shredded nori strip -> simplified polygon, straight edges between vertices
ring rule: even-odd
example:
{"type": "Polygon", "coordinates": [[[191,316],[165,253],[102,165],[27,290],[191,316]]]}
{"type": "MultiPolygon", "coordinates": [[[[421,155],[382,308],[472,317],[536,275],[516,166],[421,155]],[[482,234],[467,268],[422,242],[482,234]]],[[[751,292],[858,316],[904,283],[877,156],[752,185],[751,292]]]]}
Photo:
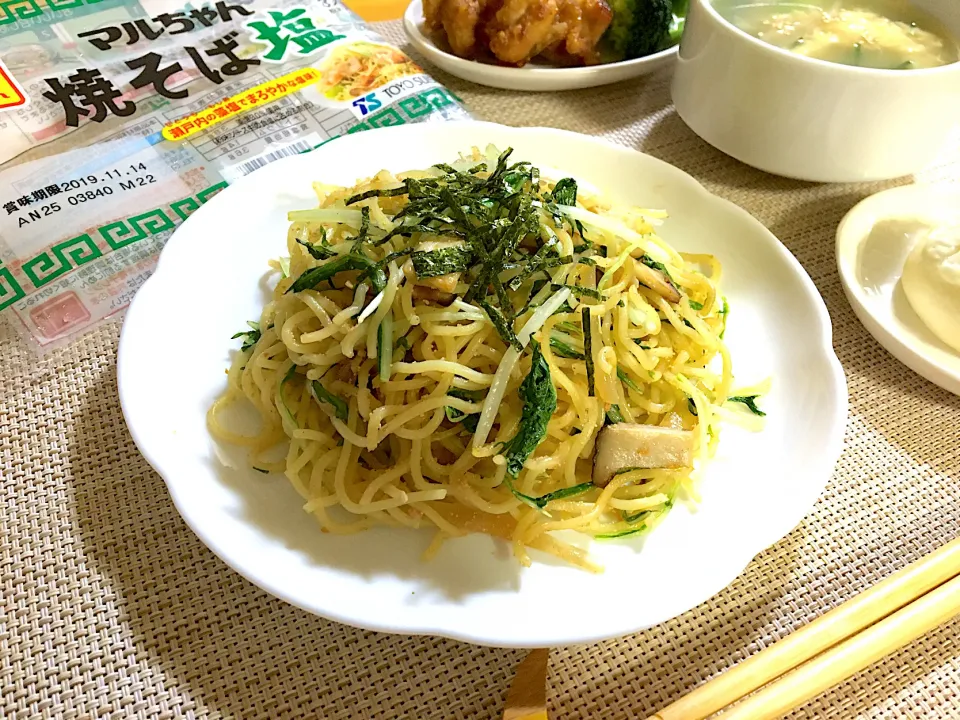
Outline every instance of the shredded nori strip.
{"type": "Polygon", "coordinates": [[[583,306],[581,313],[582,329],[584,337],[584,350],[588,388],[588,395],[592,397],[595,391],[594,376],[594,363],[592,349],[592,333],[590,324],[589,307],[583,306]]]}
{"type": "Polygon", "coordinates": [[[587,297],[602,301],[604,298],[601,292],[597,290],[576,285],[571,285],[551,284],[551,288],[556,291],[565,288],[569,289],[573,295],[579,299],[583,297],[587,297]]]}
{"type": "Polygon", "coordinates": [[[456,245],[429,251],[413,251],[412,258],[413,268],[419,278],[428,278],[437,277],[453,273],[461,273],[466,271],[470,265],[472,258],[472,252],[468,246],[456,245]]]}

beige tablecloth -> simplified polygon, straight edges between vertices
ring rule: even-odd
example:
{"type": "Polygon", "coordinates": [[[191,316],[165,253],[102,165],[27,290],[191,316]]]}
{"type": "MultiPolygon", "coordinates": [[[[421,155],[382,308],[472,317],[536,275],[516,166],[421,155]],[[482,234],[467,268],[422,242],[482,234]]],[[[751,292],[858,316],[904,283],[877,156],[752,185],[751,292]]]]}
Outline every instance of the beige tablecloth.
{"type": "MultiPolygon", "coordinates": [[[[187,528],[174,509],[161,480],[140,457],[125,429],[116,395],[115,360],[119,324],[109,325],[42,359],[34,358],[6,326],[0,332],[0,478],[0,576],[4,606],[0,622],[0,716],[86,718],[497,718],[521,652],[473,647],[441,639],[390,636],[352,629],[304,613],[264,593],[224,566],[187,528]]],[[[848,376],[851,404],[845,451],[826,493],[797,530],[757,558],[733,584],[707,603],[657,628],[623,639],[551,653],[548,701],[552,718],[640,718],[960,534],[960,400],[916,376],[886,353],[861,327],[844,298],[834,265],[833,234],[839,220],[857,201],[883,186],[813,186],[777,178],[746,168],[707,146],[690,132],[671,109],[665,74],[598,90],[546,95],[510,93],[471,86],[438,73],[480,118],[508,124],[553,126],[604,137],[667,160],[700,179],[710,190],[746,208],[777,235],[805,266],[825,299],[834,323],[836,348],[848,376]]],[[[792,718],[960,718],[960,621],[953,621],[794,713],[792,718]]],[[[954,156],[919,179],[951,182],[960,177],[960,164],[954,156]]],[[[399,25],[390,24],[386,33],[399,39],[399,25]]]]}

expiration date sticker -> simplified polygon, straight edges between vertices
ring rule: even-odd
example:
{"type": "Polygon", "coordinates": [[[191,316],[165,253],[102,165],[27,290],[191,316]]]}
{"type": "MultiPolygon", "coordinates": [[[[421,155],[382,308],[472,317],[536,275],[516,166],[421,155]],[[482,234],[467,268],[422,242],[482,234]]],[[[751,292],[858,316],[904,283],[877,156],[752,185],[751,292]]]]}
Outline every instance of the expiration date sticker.
{"type": "Polygon", "coordinates": [[[94,149],[82,148],[47,159],[32,161],[0,173],[0,234],[8,247],[17,257],[26,257],[44,248],[57,238],[81,234],[108,221],[166,202],[177,200],[189,194],[190,189],[157,147],[144,138],[127,138],[104,143],[94,149]]]}

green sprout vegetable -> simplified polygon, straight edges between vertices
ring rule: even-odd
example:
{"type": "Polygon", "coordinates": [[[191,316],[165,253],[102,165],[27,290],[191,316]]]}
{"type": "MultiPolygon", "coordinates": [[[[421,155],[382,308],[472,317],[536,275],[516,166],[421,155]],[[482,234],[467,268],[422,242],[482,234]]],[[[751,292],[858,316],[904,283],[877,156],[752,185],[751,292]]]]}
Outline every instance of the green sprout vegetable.
{"type": "Polygon", "coordinates": [[[261,331],[258,322],[248,321],[247,324],[252,330],[238,332],[231,337],[231,339],[243,338],[243,342],[241,347],[241,351],[244,352],[253,347],[259,340],[261,336],[261,331]]]}
{"type": "Polygon", "coordinates": [[[760,409],[756,404],[756,399],[761,396],[757,395],[750,396],[736,396],[727,398],[727,402],[742,403],[754,414],[761,417],[766,416],[766,413],[760,409]]]}
{"type": "Polygon", "coordinates": [[[607,424],[616,424],[625,422],[625,420],[618,405],[614,404],[606,412],[606,418],[607,424]]]}
{"type": "Polygon", "coordinates": [[[557,356],[569,359],[584,360],[585,358],[584,354],[578,351],[571,346],[556,337],[552,336],[550,339],[550,345],[551,349],[557,356]]]}
{"type": "Polygon", "coordinates": [[[342,421],[346,422],[348,418],[348,407],[345,401],[326,390],[318,380],[314,380],[310,386],[311,393],[318,403],[322,405],[325,403],[333,407],[335,416],[342,421]]]}
{"type": "Polygon", "coordinates": [[[512,482],[508,481],[508,486],[515,496],[523,502],[542,511],[548,503],[555,500],[559,500],[577,496],[598,488],[591,483],[583,483],[567,488],[563,488],[544,495],[535,497],[521,493],[514,488],[512,482]]]}

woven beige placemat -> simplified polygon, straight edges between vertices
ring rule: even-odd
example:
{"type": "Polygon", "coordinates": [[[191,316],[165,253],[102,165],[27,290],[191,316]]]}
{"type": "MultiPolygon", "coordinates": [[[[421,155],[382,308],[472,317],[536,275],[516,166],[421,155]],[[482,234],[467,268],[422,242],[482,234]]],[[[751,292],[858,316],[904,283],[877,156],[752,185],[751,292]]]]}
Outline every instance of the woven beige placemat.
{"type": "MultiPolygon", "coordinates": [[[[0,718],[496,718],[521,652],[479,648],[441,639],[397,637],[355,630],[312,616],[273,598],[230,571],[185,527],[158,477],[136,451],[122,420],[114,383],[118,325],[113,323],[38,361],[6,326],[0,329],[0,479],[0,578],[4,603],[0,621],[0,718]]],[[[833,262],[833,231],[852,204],[883,186],[815,186],[774,178],[742,166],[699,142],[670,109],[665,75],[591,91],[546,95],[522,95],[468,86],[438,73],[481,118],[515,125],[546,125],[600,135],[660,157],[695,175],[712,191],[743,206],[775,232],[806,267],[826,300],[834,323],[835,344],[849,380],[851,407],[844,454],[825,494],[798,529],[756,559],[732,585],[707,603],[660,627],[616,641],[552,652],[549,680],[550,713],[554,720],[640,718],[960,533],[960,401],[902,367],[865,332],[845,301],[833,262]]],[[[791,718],[960,718],[960,623],[955,620],[794,713],[791,718]]],[[[922,179],[952,182],[960,176],[960,162],[948,157],[922,179]]],[[[395,23],[386,32],[399,39],[395,23]]]]}

